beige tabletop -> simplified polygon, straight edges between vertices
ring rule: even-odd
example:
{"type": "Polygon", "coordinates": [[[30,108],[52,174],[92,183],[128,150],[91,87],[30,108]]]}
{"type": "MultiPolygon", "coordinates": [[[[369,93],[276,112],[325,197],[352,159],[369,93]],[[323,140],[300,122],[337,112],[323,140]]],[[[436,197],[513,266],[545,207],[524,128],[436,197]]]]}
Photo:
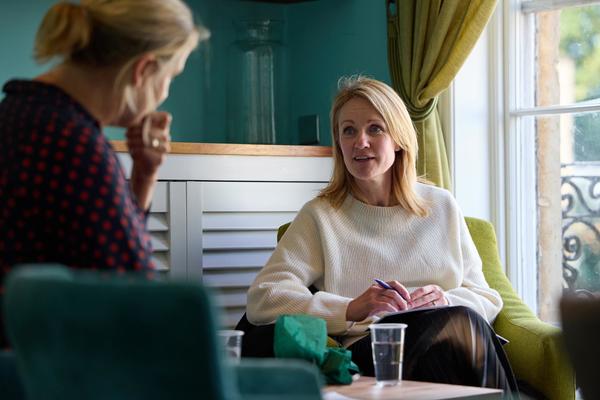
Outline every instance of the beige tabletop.
{"type": "Polygon", "coordinates": [[[462,398],[475,399],[502,399],[502,390],[476,387],[433,383],[412,381],[402,381],[398,386],[387,387],[381,388],[377,386],[374,377],[361,377],[351,385],[330,385],[325,387],[324,392],[324,399],[328,400],[347,399],[400,399],[423,400],[454,399],[462,398]]]}

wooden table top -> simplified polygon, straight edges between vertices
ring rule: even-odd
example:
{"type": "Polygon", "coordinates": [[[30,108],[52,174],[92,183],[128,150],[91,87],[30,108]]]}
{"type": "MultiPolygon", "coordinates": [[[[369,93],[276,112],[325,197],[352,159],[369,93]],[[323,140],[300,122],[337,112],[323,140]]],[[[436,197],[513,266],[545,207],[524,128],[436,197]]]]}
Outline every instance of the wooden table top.
{"type": "Polygon", "coordinates": [[[395,399],[428,400],[451,399],[502,399],[502,390],[476,387],[413,381],[403,381],[396,386],[388,387],[378,387],[374,377],[361,377],[350,385],[333,385],[325,386],[324,393],[324,400],[361,399],[359,400],[376,399],[380,400],[395,399]]]}

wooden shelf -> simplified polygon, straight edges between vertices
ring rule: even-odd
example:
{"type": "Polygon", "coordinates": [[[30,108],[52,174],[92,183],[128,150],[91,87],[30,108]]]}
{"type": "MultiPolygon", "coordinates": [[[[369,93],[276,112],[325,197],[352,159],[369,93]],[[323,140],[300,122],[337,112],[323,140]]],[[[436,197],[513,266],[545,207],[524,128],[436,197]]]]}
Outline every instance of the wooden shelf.
{"type": "MultiPolygon", "coordinates": [[[[328,146],[303,146],[281,145],[264,145],[242,144],[204,143],[174,142],[171,145],[171,154],[193,154],[216,155],[239,155],[262,156],[281,156],[314,157],[332,157],[332,147],[328,146]]],[[[126,145],[124,141],[110,141],[117,152],[127,152],[126,145]]]]}
{"type": "Polygon", "coordinates": [[[275,3],[285,4],[296,3],[311,1],[316,1],[314,0],[245,0],[243,1],[256,2],[275,3]]]}

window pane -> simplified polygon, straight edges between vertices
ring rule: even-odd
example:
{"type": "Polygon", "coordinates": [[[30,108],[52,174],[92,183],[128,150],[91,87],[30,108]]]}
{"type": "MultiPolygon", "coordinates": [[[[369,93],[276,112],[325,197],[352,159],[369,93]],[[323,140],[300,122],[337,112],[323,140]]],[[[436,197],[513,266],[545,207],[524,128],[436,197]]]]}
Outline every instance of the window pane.
{"type": "MultiPolygon", "coordinates": [[[[562,235],[562,261],[564,286],[573,289],[600,290],[600,138],[600,112],[544,117],[537,117],[536,126],[538,142],[538,159],[542,163],[545,156],[549,158],[551,164],[556,152],[541,153],[544,145],[544,138],[560,137],[560,186],[562,217],[560,224],[562,235]]],[[[545,194],[541,193],[539,198],[543,198],[545,194]]]]}
{"type": "Polygon", "coordinates": [[[572,7],[561,10],[540,12],[535,14],[536,28],[536,105],[545,106],[590,101],[600,98],[600,40],[600,4],[582,7],[572,7]]]}

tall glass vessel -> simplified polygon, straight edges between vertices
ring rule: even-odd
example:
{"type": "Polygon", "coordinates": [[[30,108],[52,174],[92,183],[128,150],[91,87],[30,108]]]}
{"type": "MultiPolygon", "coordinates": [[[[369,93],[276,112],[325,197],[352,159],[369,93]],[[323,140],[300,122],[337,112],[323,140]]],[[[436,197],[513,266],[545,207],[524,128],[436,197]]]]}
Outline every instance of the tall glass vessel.
{"type": "Polygon", "coordinates": [[[227,88],[227,113],[228,141],[235,143],[275,144],[277,135],[283,133],[287,120],[287,97],[285,93],[285,49],[282,42],[283,22],[276,20],[245,20],[234,23],[236,31],[236,41],[231,45],[229,53],[227,88]]]}

